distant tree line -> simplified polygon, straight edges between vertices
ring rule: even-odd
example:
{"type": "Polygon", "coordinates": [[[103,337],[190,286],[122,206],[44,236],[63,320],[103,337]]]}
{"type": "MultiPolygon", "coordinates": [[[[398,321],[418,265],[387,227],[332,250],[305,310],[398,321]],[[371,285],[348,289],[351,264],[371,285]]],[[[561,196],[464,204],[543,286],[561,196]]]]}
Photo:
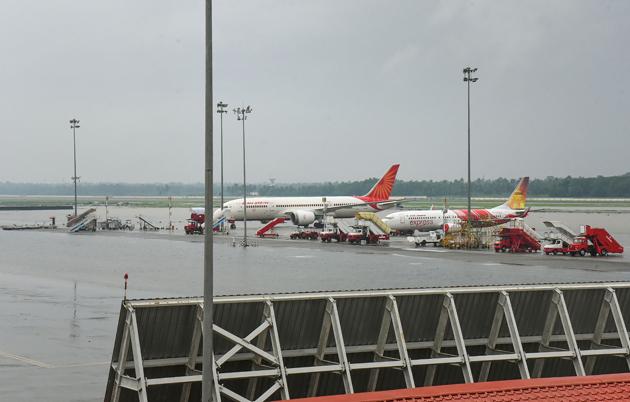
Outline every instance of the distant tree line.
{"type": "MultiPolygon", "coordinates": [[[[529,195],[555,197],[630,197],[630,172],[620,176],[574,177],[568,176],[563,178],[549,177],[542,179],[534,179],[530,182],[529,195]]],[[[202,183],[143,183],[139,184],[123,183],[81,183],[79,194],[86,196],[204,196],[204,187],[202,183]]],[[[248,184],[248,192],[265,196],[282,196],[359,195],[366,194],[379,178],[371,178],[362,181],[281,184],[248,184]]],[[[392,192],[396,195],[442,197],[466,196],[466,181],[462,179],[451,180],[397,181],[392,192]]],[[[0,195],[74,195],[72,183],[53,184],[0,182],[0,195]]],[[[512,191],[518,179],[496,178],[498,179],[476,179],[472,185],[474,196],[504,196],[512,191]]],[[[242,185],[230,183],[225,185],[225,195],[230,197],[242,195],[242,185]]],[[[214,193],[219,194],[219,185],[215,182],[214,193]]]]}

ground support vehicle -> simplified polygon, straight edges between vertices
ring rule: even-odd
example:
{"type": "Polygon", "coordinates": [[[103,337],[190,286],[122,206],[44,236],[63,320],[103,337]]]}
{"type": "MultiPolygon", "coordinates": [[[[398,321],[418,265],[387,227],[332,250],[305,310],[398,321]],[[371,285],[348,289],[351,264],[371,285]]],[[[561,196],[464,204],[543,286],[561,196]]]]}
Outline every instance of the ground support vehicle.
{"type": "Polygon", "coordinates": [[[415,244],[415,247],[423,247],[429,244],[433,244],[434,248],[440,245],[440,241],[443,237],[443,233],[440,231],[436,231],[422,232],[416,231],[413,236],[408,236],[407,241],[415,244]]]}
{"type": "Polygon", "coordinates": [[[319,236],[319,232],[314,230],[300,230],[290,234],[290,239],[302,239],[313,240],[317,240],[319,236]]]}
{"type": "Polygon", "coordinates": [[[184,226],[184,230],[187,235],[198,234],[203,234],[204,228],[205,214],[201,214],[193,212],[188,220],[188,224],[184,226]]]}
{"type": "Polygon", "coordinates": [[[285,218],[275,218],[269,222],[264,226],[257,231],[256,234],[258,237],[265,238],[278,238],[279,234],[274,231],[274,227],[280,224],[285,222],[285,218]]]}
{"type": "Polygon", "coordinates": [[[624,249],[604,228],[593,228],[587,224],[581,227],[580,234],[571,245],[569,245],[568,251],[571,256],[575,256],[578,255],[583,256],[588,253],[592,256],[606,256],[610,253],[623,253],[624,249]]]}
{"type": "Polygon", "coordinates": [[[499,231],[498,238],[494,244],[495,252],[536,252],[541,250],[541,243],[533,233],[533,231],[524,227],[504,227],[499,231]]]}
{"type": "Polygon", "coordinates": [[[203,234],[203,226],[199,223],[195,221],[191,220],[188,220],[188,224],[184,226],[184,230],[187,235],[198,234],[203,234]]]}
{"type": "Polygon", "coordinates": [[[340,242],[345,241],[345,237],[338,228],[333,228],[329,229],[326,229],[319,233],[319,237],[322,242],[326,242],[330,243],[333,240],[337,240],[335,241],[340,242]]]}
{"type": "Polygon", "coordinates": [[[554,239],[551,243],[547,244],[543,247],[543,252],[547,255],[553,254],[554,255],[561,254],[565,255],[569,253],[569,245],[564,241],[560,239],[554,239]]]}

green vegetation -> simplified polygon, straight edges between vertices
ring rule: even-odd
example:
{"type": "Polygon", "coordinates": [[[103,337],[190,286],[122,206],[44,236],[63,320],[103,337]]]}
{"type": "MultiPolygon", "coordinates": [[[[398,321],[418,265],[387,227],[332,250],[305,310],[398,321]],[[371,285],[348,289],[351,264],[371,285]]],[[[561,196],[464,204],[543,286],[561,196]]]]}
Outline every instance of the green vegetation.
{"type": "MultiPolygon", "coordinates": [[[[618,176],[600,176],[588,178],[580,177],[533,179],[530,183],[528,195],[533,197],[610,198],[630,198],[630,173],[618,176]]],[[[204,192],[203,184],[165,183],[130,184],[126,183],[80,183],[80,196],[117,197],[133,196],[142,197],[193,196],[202,197],[204,192]]],[[[367,180],[343,182],[308,183],[277,184],[273,186],[266,184],[248,184],[248,191],[263,196],[284,196],[357,195],[366,194],[378,178],[371,178],[367,180]]],[[[431,180],[417,181],[397,181],[392,195],[418,196],[455,198],[466,196],[466,183],[464,179],[435,181],[431,180]]],[[[26,195],[69,196],[73,194],[73,187],[71,183],[55,184],[43,184],[0,182],[0,195],[26,195]]],[[[473,197],[508,197],[515,185],[518,179],[497,178],[499,179],[478,179],[473,182],[473,197]]],[[[242,193],[242,185],[230,183],[225,185],[225,195],[229,197],[239,197],[242,193]]],[[[218,195],[219,185],[215,183],[214,193],[218,195]]]]}

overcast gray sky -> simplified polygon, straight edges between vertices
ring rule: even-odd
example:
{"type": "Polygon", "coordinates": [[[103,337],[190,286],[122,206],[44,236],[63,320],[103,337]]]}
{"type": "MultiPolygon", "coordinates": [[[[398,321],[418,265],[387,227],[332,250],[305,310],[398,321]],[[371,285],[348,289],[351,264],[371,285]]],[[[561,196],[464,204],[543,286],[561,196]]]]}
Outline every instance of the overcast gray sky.
{"type": "MultiPolygon", "coordinates": [[[[406,179],[448,179],[466,176],[466,90],[461,69],[468,64],[480,68],[472,92],[473,177],[564,176],[620,174],[630,171],[630,1],[304,1],[220,0],[214,2],[214,96],[233,106],[250,103],[254,110],[247,121],[248,181],[263,182],[274,176],[279,182],[346,180],[380,176],[391,163],[401,162],[399,177],[406,179]]],[[[72,137],[68,122],[74,116],[82,121],[77,136],[79,174],[84,182],[197,182],[203,180],[203,1],[171,0],[3,0],[0,15],[0,181],[63,182],[72,177],[72,137]]],[[[225,180],[241,180],[241,129],[232,112],[225,116],[225,180]]],[[[215,120],[216,175],[218,179],[218,124],[215,120]]]]}

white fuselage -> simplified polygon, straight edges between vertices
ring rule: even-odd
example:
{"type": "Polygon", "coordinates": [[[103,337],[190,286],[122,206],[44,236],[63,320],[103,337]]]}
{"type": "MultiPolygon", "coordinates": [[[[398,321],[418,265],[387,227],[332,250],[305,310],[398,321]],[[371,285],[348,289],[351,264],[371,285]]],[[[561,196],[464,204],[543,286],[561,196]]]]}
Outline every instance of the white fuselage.
{"type": "MultiPolygon", "coordinates": [[[[416,210],[414,211],[407,211],[395,212],[382,219],[394,230],[407,231],[417,230],[421,232],[443,229],[445,225],[460,225],[467,221],[467,210],[416,210]]],[[[517,216],[518,212],[510,209],[500,208],[494,208],[492,209],[477,209],[471,211],[472,218],[472,222],[481,226],[493,226],[503,223],[511,218],[517,216]]]]}
{"type": "MultiPolygon", "coordinates": [[[[372,204],[366,205],[364,200],[358,197],[348,196],[334,196],[332,197],[326,197],[326,202],[321,201],[323,197],[257,197],[247,198],[247,220],[260,220],[264,221],[282,217],[286,217],[288,213],[298,211],[321,211],[325,208],[336,208],[347,205],[349,208],[336,209],[328,214],[337,218],[353,218],[357,212],[377,212],[382,209],[376,204],[372,204]]],[[[224,203],[224,212],[228,219],[235,220],[244,220],[245,213],[243,199],[241,198],[224,203]]]]}

